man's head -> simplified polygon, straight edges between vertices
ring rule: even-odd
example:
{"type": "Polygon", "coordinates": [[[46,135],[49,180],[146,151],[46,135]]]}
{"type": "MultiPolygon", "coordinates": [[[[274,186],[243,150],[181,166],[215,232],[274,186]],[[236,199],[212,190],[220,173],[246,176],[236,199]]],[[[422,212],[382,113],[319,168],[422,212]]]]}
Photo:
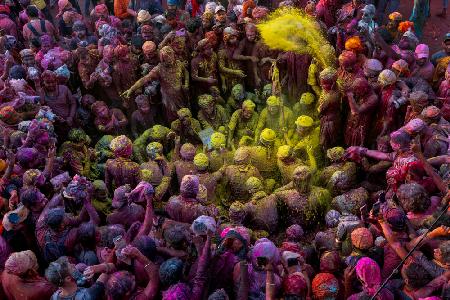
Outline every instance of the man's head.
{"type": "Polygon", "coordinates": [[[256,25],[252,23],[247,23],[245,27],[245,35],[247,40],[251,42],[253,42],[256,40],[257,32],[256,25]]]}
{"type": "Polygon", "coordinates": [[[233,86],[231,93],[233,97],[233,98],[239,102],[243,101],[245,97],[245,92],[244,88],[242,84],[237,84],[233,86]]]}
{"type": "Polygon", "coordinates": [[[56,91],[57,87],[58,87],[57,76],[55,72],[48,70],[45,71],[41,74],[44,86],[44,87],[46,90],[51,92],[56,91]]]}
{"type": "Polygon", "coordinates": [[[214,100],[212,96],[207,94],[202,94],[204,95],[200,95],[198,99],[198,104],[201,110],[205,111],[208,115],[211,115],[214,111],[214,100]]]}
{"type": "Polygon", "coordinates": [[[313,128],[313,119],[310,117],[306,115],[303,115],[298,117],[295,123],[297,127],[296,126],[297,129],[296,130],[299,135],[299,136],[303,137],[310,133],[313,128]]]}
{"type": "Polygon", "coordinates": [[[324,70],[320,72],[319,76],[320,82],[321,87],[324,89],[329,91],[330,90],[335,86],[337,77],[337,72],[335,69],[331,68],[325,68],[324,70]]]}
{"type": "Polygon", "coordinates": [[[303,193],[308,191],[310,187],[310,184],[312,173],[311,169],[307,166],[299,166],[294,170],[293,175],[293,182],[295,187],[299,192],[303,193]]]}
{"type": "Polygon", "coordinates": [[[357,57],[355,53],[351,51],[345,50],[341,53],[341,54],[338,59],[339,60],[339,64],[343,70],[347,71],[348,72],[352,72],[357,62],[357,57]]]}
{"type": "Polygon", "coordinates": [[[172,48],[168,46],[164,46],[160,51],[160,60],[163,65],[168,67],[174,65],[175,61],[175,54],[172,48]]]}
{"type": "Polygon", "coordinates": [[[234,29],[231,27],[226,27],[223,32],[223,37],[224,43],[228,44],[229,45],[236,45],[238,42],[238,32],[234,29]]]}
{"type": "Polygon", "coordinates": [[[425,212],[431,205],[431,201],[425,189],[422,185],[415,183],[407,183],[401,185],[398,189],[396,193],[399,200],[406,212],[421,213],[425,212]]]}
{"type": "Polygon", "coordinates": [[[142,95],[139,95],[135,98],[135,102],[140,112],[141,111],[143,113],[149,113],[151,109],[148,97],[147,95],[140,94],[142,95]]]}
{"type": "Polygon", "coordinates": [[[191,124],[192,113],[191,112],[188,108],[183,108],[177,111],[177,113],[178,119],[183,126],[190,126],[191,124]]]}
{"type": "Polygon", "coordinates": [[[415,52],[416,64],[421,67],[425,65],[425,64],[428,60],[429,56],[429,47],[425,44],[420,44],[416,46],[415,52]]]}
{"type": "Polygon", "coordinates": [[[397,29],[400,23],[403,19],[403,15],[398,12],[394,12],[390,14],[389,15],[389,19],[387,25],[386,24],[387,29],[391,30],[392,31],[397,31],[397,29]]]}
{"type": "Polygon", "coordinates": [[[91,109],[92,111],[97,117],[102,118],[108,118],[109,116],[109,110],[105,102],[101,101],[96,101],[91,105],[91,109]]]}
{"type": "Polygon", "coordinates": [[[25,49],[19,52],[22,60],[23,65],[27,67],[36,65],[35,64],[35,54],[29,49],[25,49]]]}
{"type": "Polygon", "coordinates": [[[81,21],[75,21],[72,27],[73,33],[75,36],[81,40],[85,38],[87,34],[87,29],[85,23],[81,21]]]}
{"type": "Polygon", "coordinates": [[[276,96],[269,96],[266,102],[267,106],[267,110],[269,114],[273,116],[278,114],[280,110],[280,98],[276,96]]]}
{"type": "Polygon", "coordinates": [[[275,131],[269,128],[264,128],[266,129],[263,129],[260,135],[260,141],[262,145],[267,146],[273,146],[274,144],[276,139],[276,135],[275,131]]]}
{"type": "Polygon", "coordinates": [[[448,54],[446,55],[450,55],[450,32],[449,32],[445,35],[443,43],[443,47],[445,51],[448,54]]]}
{"type": "Polygon", "coordinates": [[[225,8],[221,5],[220,5],[215,8],[215,19],[216,23],[222,23],[222,24],[226,22],[226,12],[225,8]]]}
{"type": "Polygon", "coordinates": [[[141,27],[141,36],[144,41],[149,41],[153,40],[154,36],[154,32],[153,27],[151,24],[146,24],[141,27]]]}
{"type": "Polygon", "coordinates": [[[253,101],[249,100],[245,100],[242,104],[242,117],[247,120],[251,118],[252,117],[256,106],[253,101]]]}
{"type": "Polygon", "coordinates": [[[211,56],[213,52],[212,46],[208,39],[203,39],[199,41],[197,45],[196,50],[204,56],[207,57],[211,57],[211,56]]]}
{"type": "Polygon", "coordinates": [[[142,47],[143,55],[144,53],[145,58],[154,58],[157,53],[157,48],[156,44],[152,41],[145,41],[142,47]]]}
{"type": "Polygon", "coordinates": [[[38,8],[34,5],[29,5],[26,9],[26,13],[29,18],[34,19],[39,17],[39,12],[38,8]]]}

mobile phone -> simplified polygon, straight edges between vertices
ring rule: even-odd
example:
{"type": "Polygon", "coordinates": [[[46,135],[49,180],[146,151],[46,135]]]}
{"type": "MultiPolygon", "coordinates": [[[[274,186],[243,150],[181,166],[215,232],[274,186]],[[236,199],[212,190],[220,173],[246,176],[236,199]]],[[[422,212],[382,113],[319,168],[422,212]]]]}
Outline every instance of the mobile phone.
{"type": "Polygon", "coordinates": [[[287,264],[289,268],[290,267],[293,266],[298,265],[298,259],[296,258],[290,258],[287,260],[287,264]]]}
{"type": "Polygon", "coordinates": [[[259,267],[263,267],[267,265],[267,258],[265,257],[257,257],[257,264],[259,267]]]}

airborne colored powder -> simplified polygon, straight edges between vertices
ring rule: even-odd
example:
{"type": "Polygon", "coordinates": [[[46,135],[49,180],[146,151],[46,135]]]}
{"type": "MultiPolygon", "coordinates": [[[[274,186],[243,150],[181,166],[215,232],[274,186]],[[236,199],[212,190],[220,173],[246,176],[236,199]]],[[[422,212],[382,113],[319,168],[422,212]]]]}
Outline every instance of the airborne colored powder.
{"type": "Polygon", "coordinates": [[[265,44],[270,48],[287,51],[292,51],[301,54],[309,54],[316,58],[323,68],[330,67],[335,67],[336,61],[335,50],[329,43],[323,33],[318,22],[302,11],[294,8],[282,7],[271,13],[267,20],[257,25],[262,38],[265,44]]]}

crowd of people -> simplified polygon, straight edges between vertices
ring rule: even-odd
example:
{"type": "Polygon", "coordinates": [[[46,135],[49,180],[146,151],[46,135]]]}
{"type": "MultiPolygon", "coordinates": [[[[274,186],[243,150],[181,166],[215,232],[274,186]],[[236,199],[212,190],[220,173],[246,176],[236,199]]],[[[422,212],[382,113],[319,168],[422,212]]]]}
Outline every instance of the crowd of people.
{"type": "MultiPolygon", "coordinates": [[[[429,11],[429,0],[415,0],[411,18],[398,13],[399,1],[283,0],[237,0],[221,2],[196,0],[96,1],[58,0],[1,1],[0,12],[0,299],[17,300],[163,299],[168,300],[284,299],[424,300],[450,299],[450,219],[448,183],[450,176],[450,32],[443,37],[441,50],[433,54],[421,41],[429,11]],[[335,60],[326,64],[311,53],[268,48],[259,27],[276,8],[287,14],[294,11],[321,32],[336,52],[335,60]]],[[[446,21],[446,1],[441,16],[446,21]]]]}

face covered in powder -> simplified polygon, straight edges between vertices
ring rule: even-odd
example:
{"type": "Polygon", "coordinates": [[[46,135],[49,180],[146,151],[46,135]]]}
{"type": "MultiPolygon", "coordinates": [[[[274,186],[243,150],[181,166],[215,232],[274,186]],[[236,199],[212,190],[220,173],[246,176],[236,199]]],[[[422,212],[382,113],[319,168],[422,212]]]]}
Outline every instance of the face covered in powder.
{"type": "Polygon", "coordinates": [[[308,191],[310,186],[311,175],[311,171],[309,167],[305,166],[299,166],[294,170],[293,177],[293,182],[295,187],[299,192],[304,193],[308,191]]]}
{"type": "Polygon", "coordinates": [[[45,71],[42,76],[43,80],[43,83],[46,90],[52,92],[56,91],[58,82],[57,81],[57,77],[55,73],[51,71],[45,71]]]}
{"type": "Polygon", "coordinates": [[[173,50],[172,49],[172,48],[165,46],[167,47],[163,47],[160,52],[160,60],[162,64],[166,67],[169,67],[174,65],[175,61],[175,55],[173,50]]]}
{"type": "Polygon", "coordinates": [[[249,23],[245,28],[245,33],[246,37],[249,42],[254,42],[256,39],[257,32],[256,30],[256,26],[253,24],[249,23]]]}

